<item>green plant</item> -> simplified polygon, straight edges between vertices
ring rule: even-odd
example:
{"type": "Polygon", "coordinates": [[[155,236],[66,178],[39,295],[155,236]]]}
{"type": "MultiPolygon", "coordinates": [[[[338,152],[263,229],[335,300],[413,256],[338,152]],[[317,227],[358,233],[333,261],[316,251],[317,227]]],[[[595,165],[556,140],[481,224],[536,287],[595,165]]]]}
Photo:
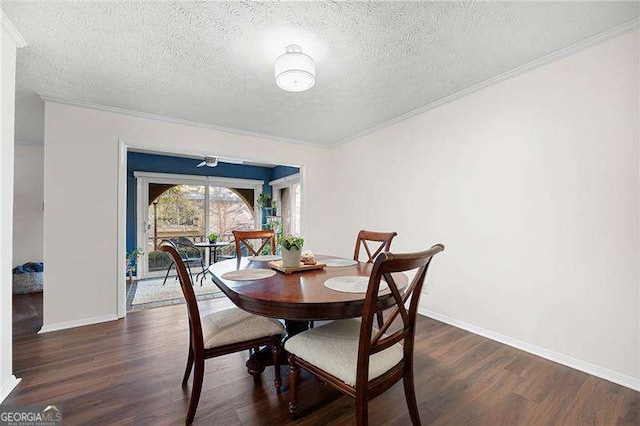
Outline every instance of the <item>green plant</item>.
{"type": "Polygon", "coordinates": [[[279,243],[284,249],[289,250],[294,249],[299,250],[303,247],[304,243],[304,239],[300,237],[288,236],[284,237],[284,236],[279,239],[279,243]]]}
{"type": "Polygon", "coordinates": [[[129,280],[131,280],[134,273],[137,273],[137,264],[138,258],[144,254],[142,250],[137,248],[126,252],[126,273],[129,277],[129,280]]]}
{"type": "Polygon", "coordinates": [[[272,253],[271,247],[271,243],[269,242],[267,242],[263,248],[263,249],[260,254],[263,255],[271,255],[272,253]]]}
{"type": "Polygon", "coordinates": [[[129,251],[126,252],[126,260],[128,267],[134,267],[137,263],[138,258],[144,254],[144,253],[140,248],[136,248],[136,249],[129,251]]]}
{"type": "Polygon", "coordinates": [[[272,210],[272,214],[273,216],[277,216],[277,212],[278,210],[279,204],[277,201],[273,200],[271,203],[272,210]]]}
{"type": "MultiPolygon", "coordinates": [[[[273,216],[269,216],[267,219],[267,223],[264,228],[273,230],[275,232],[276,240],[279,242],[284,235],[283,229],[282,222],[280,217],[273,216]]],[[[268,246],[269,251],[262,254],[271,254],[271,247],[269,242],[265,247],[265,250],[268,246]]],[[[280,254],[281,245],[277,244],[276,247],[276,253],[280,254]]]]}
{"type": "Polygon", "coordinates": [[[270,207],[271,207],[271,204],[272,200],[271,195],[265,192],[263,192],[259,194],[258,199],[258,203],[261,208],[270,207]]]}
{"type": "Polygon", "coordinates": [[[208,235],[208,238],[211,243],[212,242],[216,241],[219,236],[220,235],[214,232],[213,232],[208,235]]]}

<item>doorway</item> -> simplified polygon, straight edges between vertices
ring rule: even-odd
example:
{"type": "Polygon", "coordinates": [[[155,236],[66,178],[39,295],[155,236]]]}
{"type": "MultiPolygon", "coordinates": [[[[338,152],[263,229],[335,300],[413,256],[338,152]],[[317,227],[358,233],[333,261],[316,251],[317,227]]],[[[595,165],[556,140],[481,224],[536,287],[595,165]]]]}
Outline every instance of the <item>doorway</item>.
{"type": "MultiPolygon", "coordinates": [[[[166,233],[179,231],[192,241],[203,240],[212,232],[219,234],[221,239],[230,238],[232,229],[262,229],[269,226],[270,215],[274,216],[275,212],[258,204],[260,194],[266,192],[277,199],[271,183],[274,179],[296,174],[303,177],[302,168],[297,165],[280,165],[252,160],[235,160],[229,163],[222,160],[213,168],[199,166],[202,156],[144,150],[141,145],[135,148],[121,139],[119,143],[118,194],[118,245],[120,249],[118,263],[118,317],[125,317],[130,296],[127,275],[121,272],[126,270],[128,265],[127,254],[136,249],[144,253],[139,259],[135,278],[154,279],[164,279],[159,256],[155,249],[166,233]],[[182,203],[183,207],[179,216],[165,217],[161,204],[170,196],[191,199],[190,203],[182,203]],[[148,258],[156,256],[156,264],[148,258]],[[170,188],[180,188],[172,191],[167,193],[170,188]],[[175,224],[175,229],[166,229],[175,224]],[[154,212],[153,201],[157,201],[154,212]]],[[[304,186],[301,184],[299,193],[301,202],[298,216],[302,234],[305,225],[304,186]]],[[[204,255],[204,264],[208,265],[208,249],[204,255]]],[[[172,270],[169,279],[174,280],[172,270]]],[[[194,276],[199,271],[196,266],[194,276]]]]}
{"type": "Polygon", "coordinates": [[[232,231],[256,229],[260,222],[260,214],[255,207],[257,198],[263,187],[264,181],[192,175],[181,175],[141,172],[134,172],[137,190],[136,195],[136,237],[137,247],[141,255],[136,264],[135,279],[128,280],[126,305],[129,312],[184,302],[173,261],[166,253],[157,249],[162,240],[172,240],[178,247],[191,274],[195,292],[199,300],[222,297],[222,293],[204,272],[210,263],[215,260],[235,257],[232,231]],[[215,248],[216,252],[196,245],[208,242],[213,233],[221,246],[215,248]]]}

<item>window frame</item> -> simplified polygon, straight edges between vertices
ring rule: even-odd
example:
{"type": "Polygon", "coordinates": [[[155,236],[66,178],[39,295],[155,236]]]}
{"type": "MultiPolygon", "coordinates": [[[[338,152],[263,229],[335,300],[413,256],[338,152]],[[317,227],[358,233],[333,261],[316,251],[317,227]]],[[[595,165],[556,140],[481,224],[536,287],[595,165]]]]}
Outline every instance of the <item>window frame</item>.
{"type": "MultiPolygon", "coordinates": [[[[295,199],[295,192],[293,188],[296,185],[300,185],[300,192],[302,197],[302,188],[300,173],[297,173],[278,179],[268,182],[272,189],[272,199],[278,202],[279,210],[282,211],[281,190],[288,188],[289,192],[290,210],[289,223],[294,225],[295,221],[296,211],[299,211],[301,228],[302,228],[302,198],[301,198],[300,206],[297,206],[295,199]]],[[[301,234],[303,229],[299,229],[299,234],[301,234]]]]}

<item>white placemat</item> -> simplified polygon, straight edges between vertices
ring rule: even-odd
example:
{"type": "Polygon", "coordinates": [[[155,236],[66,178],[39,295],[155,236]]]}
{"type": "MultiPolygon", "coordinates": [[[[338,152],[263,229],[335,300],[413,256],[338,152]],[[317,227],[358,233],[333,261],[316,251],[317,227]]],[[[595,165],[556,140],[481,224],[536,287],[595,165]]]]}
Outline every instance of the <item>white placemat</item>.
{"type": "Polygon", "coordinates": [[[269,269],[243,269],[245,270],[240,270],[228,272],[222,275],[221,278],[236,281],[249,281],[262,279],[270,277],[276,275],[276,271],[269,269]]]}
{"type": "Polygon", "coordinates": [[[249,261],[264,262],[281,260],[282,258],[281,256],[277,255],[259,255],[257,256],[250,256],[246,257],[249,261]]]}
{"type": "MultiPolygon", "coordinates": [[[[325,287],[337,291],[355,293],[366,293],[369,281],[369,276],[341,276],[328,279],[324,283],[325,287]]],[[[379,292],[383,291],[388,289],[388,284],[382,280],[380,283],[379,292]]]]}
{"type": "Polygon", "coordinates": [[[343,267],[356,265],[358,262],[354,260],[350,259],[336,258],[332,258],[328,259],[324,259],[321,261],[327,265],[325,266],[332,267],[343,267]]]}

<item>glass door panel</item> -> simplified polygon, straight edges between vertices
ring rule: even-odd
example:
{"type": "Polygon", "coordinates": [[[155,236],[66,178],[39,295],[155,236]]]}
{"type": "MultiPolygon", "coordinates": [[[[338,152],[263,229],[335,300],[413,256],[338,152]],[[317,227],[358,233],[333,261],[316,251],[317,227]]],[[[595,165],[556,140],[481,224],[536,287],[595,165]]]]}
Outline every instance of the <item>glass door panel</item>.
{"type": "Polygon", "coordinates": [[[149,211],[147,224],[148,232],[147,244],[148,262],[148,272],[166,271],[171,262],[168,255],[157,250],[157,246],[163,239],[179,240],[189,240],[193,242],[201,242],[206,240],[205,205],[205,186],[199,185],[170,185],[149,183],[149,211]]]}
{"type": "MultiPolygon", "coordinates": [[[[209,220],[208,227],[209,233],[214,232],[218,235],[218,241],[233,241],[233,230],[251,230],[255,229],[255,221],[253,204],[254,194],[254,189],[238,189],[215,186],[209,186],[209,203],[208,210],[209,220]]],[[[220,256],[232,256],[236,247],[230,246],[219,249],[220,256]]]]}

